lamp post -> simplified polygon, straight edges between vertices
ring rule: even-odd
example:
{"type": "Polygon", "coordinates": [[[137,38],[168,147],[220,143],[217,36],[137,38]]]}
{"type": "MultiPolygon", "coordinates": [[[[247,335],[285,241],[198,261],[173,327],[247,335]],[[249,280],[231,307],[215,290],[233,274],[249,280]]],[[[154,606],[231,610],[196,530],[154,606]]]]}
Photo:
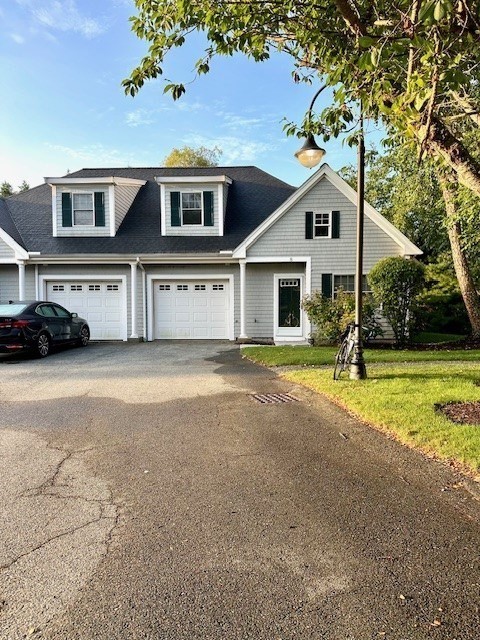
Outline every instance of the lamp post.
{"type": "MultiPolygon", "coordinates": [[[[363,320],[363,300],[362,296],[363,272],[364,211],[364,194],[365,152],[363,126],[363,118],[362,118],[357,150],[357,205],[356,228],[356,256],[355,279],[355,329],[354,348],[350,371],[350,379],[365,379],[367,375],[363,352],[362,326],[363,320]]],[[[308,168],[314,168],[322,159],[326,152],[318,146],[312,134],[308,134],[307,138],[303,146],[294,154],[301,164],[308,168]]],[[[324,87],[314,96],[309,109],[309,116],[317,96],[324,87]]]]}

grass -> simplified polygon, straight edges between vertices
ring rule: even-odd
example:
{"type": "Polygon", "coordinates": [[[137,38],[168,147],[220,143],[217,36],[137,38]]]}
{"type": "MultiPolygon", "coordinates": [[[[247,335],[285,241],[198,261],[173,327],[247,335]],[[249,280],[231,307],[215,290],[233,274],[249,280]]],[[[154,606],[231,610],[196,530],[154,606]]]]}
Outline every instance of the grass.
{"type": "MultiPolygon", "coordinates": [[[[335,355],[337,347],[284,346],[263,347],[243,347],[242,354],[250,359],[267,366],[312,366],[333,365],[335,355]]],[[[397,363],[461,361],[480,361],[480,350],[405,350],[383,349],[366,349],[364,354],[367,365],[371,363],[397,363]]]]}
{"type": "Polygon", "coordinates": [[[480,380],[479,366],[472,363],[455,364],[427,363],[422,366],[414,365],[373,366],[368,369],[368,380],[359,381],[341,380],[334,383],[331,370],[307,369],[285,372],[283,377],[321,393],[349,409],[363,420],[392,435],[404,444],[418,448],[425,453],[443,460],[452,461],[479,478],[480,474],[480,426],[454,424],[435,409],[436,405],[454,401],[480,401],[480,388],[476,385],[480,380]]]}
{"type": "Polygon", "coordinates": [[[464,340],[466,336],[457,334],[452,334],[429,332],[421,332],[412,339],[413,343],[418,344],[439,344],[447,342],[454,342],[464,340]]]}

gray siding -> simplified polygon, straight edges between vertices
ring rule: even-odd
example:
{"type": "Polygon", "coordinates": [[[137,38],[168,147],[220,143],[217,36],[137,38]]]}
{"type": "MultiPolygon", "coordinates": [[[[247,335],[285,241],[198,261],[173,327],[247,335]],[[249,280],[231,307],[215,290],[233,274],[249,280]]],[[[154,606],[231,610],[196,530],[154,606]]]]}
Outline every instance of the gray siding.
{"type": "Polygon", "coordinates": [[[14,300],[18,299],[18,269],[16,266],[4,265],[0,265],[0,300],[3,301],[14,300]]]}
{"type": "MultiPolygon", "coordinates": [[[[314,187],[279,220],[259,238],[255,244],[248,250],[247,257],[290,256],[312,256],[312,289],[321,289],[321,273],[331,273],[339,275],[353,274],[355,270],[356,236],[356,207],[325,177],[314,187]],[[340,210],[340,239],[318,238],[305,240],[305,211],[326,212],[340,210]]],[[[364,238],[364,273],[368,273],[377,261],[385,256],[401,255],[401,248],[382,230],[366,216],[364,238]]]]}
{"type": "Polygon", "coordinates": [[[114,186],[115,212],[115,232],[116,232],[124,219],[140,188],[139,186],[121,185],[114,186]]]}
{"type": "Polygon", "coordinates": [[[110,205],[109,190],[107,186],[103,187],[99,185],[83,185],[80,187],[57,186],[56,199],[57,227],[57,236],[62,237],[89,237],[102,236],[100,237],[110,236],[110,205]],[[105,227],[83,226],[62,227],[62,193],[67,192],[72,193],[93,192],[96,191],[103,191],[105,195],[105,227]]]}
{"type": "Polygon", "coordinates": [[[0,240],[0,261],[7,260],[14,260],[15,258],[15,254],[14,250],[1,239],[0,240]]]}
{"type": "Polygon", "coordinates": [[[166,235],[171,236],[219,236],[219,209],[218,186],[216,183],[203,183],[201,184],[178,184],[165,186],[165,207],[166,235]],[[190,225],[177,227],[171,225],[171,192],[180,192],[185,193],[211,191],[213,191],[213,226],[190,225]]]}

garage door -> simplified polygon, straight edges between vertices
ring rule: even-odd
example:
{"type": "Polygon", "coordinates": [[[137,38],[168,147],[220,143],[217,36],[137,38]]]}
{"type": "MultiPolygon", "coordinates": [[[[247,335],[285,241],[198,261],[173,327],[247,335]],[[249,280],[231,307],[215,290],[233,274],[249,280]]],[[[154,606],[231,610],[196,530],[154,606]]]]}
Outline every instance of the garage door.
{"type": "Polygon", "coordinates": [[[229,281],[218,280],[192,281],[159,281],[153,282],[154,292],[154,338],[159,339],[229,339],[229,281]]]}
{"type": "Polygon", "coordinates": [[[75,312],[81,317],[86,319],[90,327],[91,338],[95,340],[121,340],[126,339],[126,322],[124,317],[123,286],[120,281],[90,281],[47,281],[47,298],[62,305],[70,311],[75,312]]]}

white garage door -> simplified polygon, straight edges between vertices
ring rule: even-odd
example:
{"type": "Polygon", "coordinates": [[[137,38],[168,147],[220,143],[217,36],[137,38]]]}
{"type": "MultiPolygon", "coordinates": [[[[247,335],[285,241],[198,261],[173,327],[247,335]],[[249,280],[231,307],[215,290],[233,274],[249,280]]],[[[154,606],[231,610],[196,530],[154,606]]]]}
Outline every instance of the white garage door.
{"type": "Polygon", "coordinates": [[[154,293],[154,338],[159,339],[229,339],[229,282],[221,280],[171,281],[160,281],[153,281],[154,293]]]}
{"type": "Polygon", "coordinates": [[[97,340],[121,340],[126,339],[126,329],[123,299],[123,284],[118,281],[51,281],[47,282],[47,299],[58,303],[71,312],[75,312],[81,317],[86,319],[89,325],[92,339],[97,340]]]}

